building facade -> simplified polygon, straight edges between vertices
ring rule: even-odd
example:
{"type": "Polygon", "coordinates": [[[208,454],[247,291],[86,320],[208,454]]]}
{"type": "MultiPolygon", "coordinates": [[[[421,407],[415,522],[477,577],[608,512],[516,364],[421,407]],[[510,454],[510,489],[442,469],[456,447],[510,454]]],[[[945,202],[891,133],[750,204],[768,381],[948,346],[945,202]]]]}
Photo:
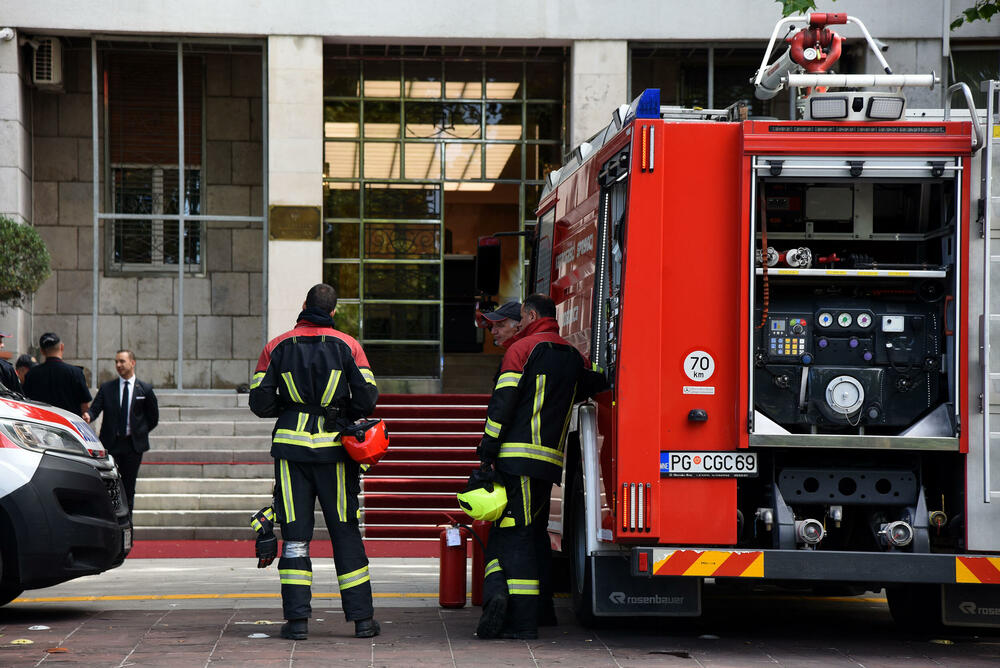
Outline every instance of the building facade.
{"type": "MultiPolygon", "coordinates": [[[[535,205],[547,172],[559,165],[565,152],[608,123],[610,111],[648,87],[660,87],[663,103],[720,108],[742,98],[752,101],[752,114],[790,117],[787,94],[765,105],[753,100],[750,84],[781,8],[773,0],[720,0],[700,6],[642,0],[615,7],[589,0],[546,2],[379,2],[366,4],[308,1],[250,5],[232,0],[118,3],[2,0],[0,22],[11,29],[0,42],[0,213],[37,228],[51,251],[53,274],[25,307],[0,314],[0,329],[15,333],[7,348],[25,353],[45,330],[61,334],[68,360],[87,368],[92,385],[112,375],[114,351],[130,347],[142,361],[143,374],[160,387],[231,388],[247,382],[264,341],[291,326],[310,284],[332,282],[341,294],[336,325],[361,339],[384,390],[456,391],[471,360],[494,362],[497,352],[471,325],[476,298],[501,302],[522,297],[535,205]],[[476,295],[473,261],[479,238],[503,232],[498,294],[476,295]]],[[[948,23],[972,2],[931,0],[839,1],[820,8],[856,15],[888,48],[886,57],[898,73],[938,72],[942,86],[908,92],[910,107],[942,107],[946,84],[996,77],[1000,68],[1000,24],[975,23],[950,32],[948,23]]],[[[858,30],[847,27],[848,45],[839,71],[877,71],[858,30]]]]}

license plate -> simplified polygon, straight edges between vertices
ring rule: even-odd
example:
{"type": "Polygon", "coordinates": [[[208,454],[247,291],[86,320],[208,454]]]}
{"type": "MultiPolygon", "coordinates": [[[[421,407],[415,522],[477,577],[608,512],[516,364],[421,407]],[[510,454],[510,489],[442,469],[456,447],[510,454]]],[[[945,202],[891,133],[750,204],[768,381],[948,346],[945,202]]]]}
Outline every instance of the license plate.
{"type": "Polygon", "coordinates": [[[132,546],[132,529],[128,528],[123,530],[123,550],[127,551],[131,550],[132,546]]]}
{"type": "Polygon", "coordinates": [[[755,477],[758,473],[758,459],[755,453],[714,452],[692,452],[688,451],[674,452],[660,451],[660,475],[666,477],[755,477]]]}

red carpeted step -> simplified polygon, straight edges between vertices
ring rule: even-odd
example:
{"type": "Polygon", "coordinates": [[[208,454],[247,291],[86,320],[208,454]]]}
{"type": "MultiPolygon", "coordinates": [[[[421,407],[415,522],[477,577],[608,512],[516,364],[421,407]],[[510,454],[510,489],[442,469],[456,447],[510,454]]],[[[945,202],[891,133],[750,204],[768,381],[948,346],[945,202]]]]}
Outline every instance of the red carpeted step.
{"type": "Polygon", "coordinates": [[[486,419],[486,406],[473,406],[411,405],[404,406],[400,405],[380,405],[375,410],[374,417],[381,418],[445,418],[486,419]]]}
{"type": "Polygon", "coordinates": [[[475,448],[482,438],[482,434],[414,434],[389,432],[389,449],[396,447],[404,447],[426,448],[434,450],[441,448],[475,448]]]}
{"type": "Polygon", "coordinates": [[[392,492],[400,493],[411,492],[425,492],[452,493],[457,492],[464,488],[474,467],[468,467],[460,475],[452,478],[436,477],[428,477],[415,479],[404,477],[373,478],[366,476],[363,483],[365,494],[373,493],[392,492]]]}
{"type": "Polygon", "coordinates": [[[378,401],[379,405],[441,404],[448,405],[486,405],[490,399],[490,394],[380,394],[378,401]]]}
{"type": "Polygon", "coordinates": [[[416,495],[409,491],[404,493],[395,494],[379,493],[365,493],[363,502],[365,508],[375,508],[384,509],[413,507],[418,505],[423,508],[434,509],[456,509],[456,498],[454,493],[432,493],[416,495]]]}
{"type": "MultiPolygon", "coordinates": [[[[379,526],[365,527],[364,534],[364,538],[430,538],[437,539],[444,527],[432,526],[417,526],[395,525],[387,526],[379,526]]],[[[454,515],[455,519],[468,517],[462,513],[456,511],[454,515]]]]}
{"type": "MultiPolygon", "coordinates": [[[[410,477],[468,476],[472,467],[469,462],[422,462],[406,463],[387,461],[381,461],[371,471],[374,475],[399,478],[410,477]]],[[[370,479],[366,477],[366,486],[370,479]]]]}
{"type": "Polygon", "coordinates": [[[446,418],[429,419],[413,417],[396,417],[383,418],[391,434],[399,432],[438,433],[482,433],[486,418],[466,418],[462,419],[446,418]]]}
{"type": "Polygon", "coordinates": [[[364,509],[363,518],[366,528],[376,525],[382,526],[387,525],[434,525],[450,523],[449,515],[454,516],[461,513],[457,505],[447,509],[427,509],[405,510],[381,509],[364,509]]]}
{"type": "MultiPolygon", "coordinates": [[[[479,463],[474,448],[414,448],[392,447],[387,452],[378,465],[391,461],[395,462],[410,461],[437,461],[470,462],[479,463]]],[[[373,473],[378,472],[373,469],[373,473]]]]}

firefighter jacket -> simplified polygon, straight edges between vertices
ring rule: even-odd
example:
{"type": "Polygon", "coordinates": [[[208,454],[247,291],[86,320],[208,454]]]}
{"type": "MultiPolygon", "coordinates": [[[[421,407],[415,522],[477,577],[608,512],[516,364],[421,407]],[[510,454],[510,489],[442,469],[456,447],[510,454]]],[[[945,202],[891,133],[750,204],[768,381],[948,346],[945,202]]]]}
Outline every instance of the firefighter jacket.
{"type": "Polygon", "coordinates": [[[364,351],[354,338],[333,328],[332,318],[316,309],[308,309],[301,313],[295,328],[271,340],[262,351],[252,380],[249,401],[250,408],[258,417],[277,417],[270,454],[277,459],[310,463],[344,462],[348,458],[341,443],[338,422],[348,423],[370,415],[375,408],[378,391],[364,351]],[[328,408],[335,408],[340,412],[336,422],[328,418],[328,408]]]}
{"type": "Polygon", "coordinates": [[[497,469],[509,474],[529,476],[558,484],[561,480],[566,435],[574,402],[592,395],[604,384],[603,376],[587,370],[582,355],[558,334],[558,326],[554,318],[541,318],[527,325],[507,350],[489,403],[484,434],[477,452],[482,461],[495,461],[497,469]]]}

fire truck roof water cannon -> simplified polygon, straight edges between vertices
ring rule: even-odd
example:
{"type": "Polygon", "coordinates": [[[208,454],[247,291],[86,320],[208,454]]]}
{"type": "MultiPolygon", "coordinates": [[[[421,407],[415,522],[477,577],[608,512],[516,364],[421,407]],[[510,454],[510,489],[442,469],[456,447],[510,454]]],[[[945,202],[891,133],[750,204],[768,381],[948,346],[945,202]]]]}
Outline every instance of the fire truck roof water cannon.
{"type": "Polygon", "coordinates": [[[556,302],[561,334],[607,375],[611,389],[575,409],[566,427],[564,482],[555,492],[549,526],[552,543],[568,560],[574,608],[584,623],[622,615],[700,615],[702,583],[715,580],[886,591],[894,619],[910,630],[935,624],[1000,625],[1000,492],[1000,445],[992,442],[1000,408],[1000,363],[991,365],[990,330],[1000,318],[989,294],[1000,278],[989,244],[998,199],[990,190],[996,159],[998,82],[988,82],[987,143],[967,85],[949,88],[944,109],[906,112],[901,87],[935,85],[935,75],[894,75],[863,23],[840,13],[779,20],[755,78],[756,96],[767,99],[785,87],[809,90],[802,120],[746,119],[745,103],[719,110],[661,106],[657,89],[614,111],[610,124],[571,152],[565,165],[549,174],[538,208],[529,291],[548,293],[556,302]],[[865,75],[831,73],[844,41],[833,28],[852,24],[859,28],[885,73],[865,75]],[[806,26],[788,37],[786,53],[769,63],[779,33],[793,22],[806,26]],[[963,90],[970,113],[953,120],[949,98],[963,90]]]}

